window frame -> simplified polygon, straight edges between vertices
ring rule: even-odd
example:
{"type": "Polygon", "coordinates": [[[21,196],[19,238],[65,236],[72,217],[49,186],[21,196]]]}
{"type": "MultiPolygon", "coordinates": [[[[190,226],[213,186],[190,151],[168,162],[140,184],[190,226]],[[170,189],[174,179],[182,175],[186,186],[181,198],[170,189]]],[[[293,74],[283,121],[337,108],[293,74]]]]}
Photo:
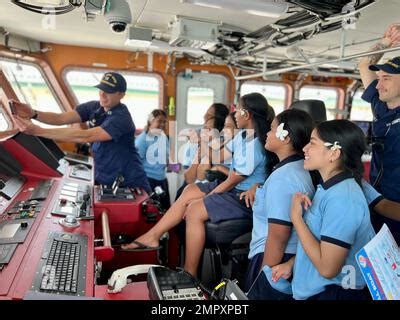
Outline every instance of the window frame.
{"type": "MultiPolygon", "coordinates": [[[[348,119],[351,121],[361,121],[368,122],[366,121],[372,122],[373,120],[373,113],[371,107],[370,108],[371,119],[352,119],[351,114],[352,116],[354,100],[355,95],[359,92],[361,92],[361,97],[365,89],[361,86],[360,85],[357,89],[356,88],[352,94],[351,104],[351,108],[350,110],[348,119]]],[[[365,101],[364,100],[365,104],[366,104],[370,105],[371,104],[365,101]]]]}
{"type": "Polygon", "coordinates": [[[293,92],[293,88],[291,84],[285,82],[269,81],[264,81],[258,80],[260,81],[255,81],[249,80],[251,81],[245,81],[240,84],[239,92],[241,92],[242,87],[244,84],[257,85],[267,85],[284,87],[285,89],[285,93],[283,110],[285,110],[289,108],[292,102],[293,92]]]}
{"type": "MultiPolygon", "coordinates": [[[[208,87],[204,86],[203,87],[195,86],[190,86],[187,88],[186,95],[186,114],[185,125],[190,126],[200,126],[204,123],[203,122],[202,120],[200,124],[194,123],[196,124],[190,123],[188,122],[189,108],[188,109],[189,103],[188,105],[189,95],[189,90],[192,88],[207,89],[212,90],[213,94],[213,99],[212,103],[207,106],[207,108],[214,103],[215,103],[215,91],[212,87],[208,87]]],[[[203,118],[202,119],[203,121],[203,118]]]]}
{"type": "Polygon", "coordinates": [[[328,117],[328,112],[334,112],[334,118],[331,120],[338,119],[345,119],[348,112],[347,110],[344,110],[344,101],[345,93],[343,89],[343,88],[333,86],[329,86],[310,84],[303,84],[299,89],[298,96],[300,101],[300,95],[303,88],[325,89],[336,91],[337,95],[336,105],[334,109],[332,108],[328,108],[326,105],[327,119],[328,117]]]}
{"type": "MultiPolygon", "coordinates": [[[[73,100],[74,105],[73,110],[80,104],[77,97],[73,91],[71,86],[67,80],[67,76],[68,72],[73,71],[99,72],[103,74],[107,72],[117,72],[123,74],[138,76],[145,76],[147,77],[152,76],[156,78],[159,82],[159,104],[157,108],[166,111],[168,116],[168,112],[163,107],[165,104],[165,97],[164,93],[165,87],[165,80],[161,75],[156,72],[144,72],[128,70],[114,69],[106,69],[94,67],[67,66],[62,70],[61,75],[63,81],[66,89],[73,100]]],[[[144,128],[136,128],[136,133],[138,134],[143,131],[144,128]]]]}
{"type": "MultiPolygon", "coordinates": [[[[65,104],[67,100],[62,91],[56,79],[52,73],[50,73],[50,67],[44,61],[40,61],[36,59],[27,59],[15,58],[3,55],[0,54],[0,60],[5,60],[14,63],[22,63],[33,67],[37,69],[44,80],[59,108],[61,113],[67,111],[70,107],[69,103],[65,104]],[[49,78],[50,76],[54,82],[51,82],[49,78]],[[62,96],[59,95],[61,92],[62,96]],[[53,85],[55,84],[56,88],[53,85]]],[[[18,96],[14,88],[11,83],[6,76],[4,71],[3,71],[5,79],[9,84],[15,94],[15,99],[19,100],[18,96]]],[[[49,112],[54,112],[53,110],[49,112]]]]}
{"type": "Polygon", "coordinates": [[[164,78],[159,74],[155,72],[143,72],[127,70],[113,69],[108,69],[84,67],[72,66],[68,66],[63,69],[62,74],[62,79],[68,92],[74,100],[75,107],[80,104],[74,92],[69,84],[67,80],[67,73],[71,71],[76,71],[99,72],[103,73],[110,72],[117,72],[123,74],[138,76],[147,76],[145,77],[154,76],[158,80],[160,84],[159,103],[158,109],[163,109],[165,97],[164,96],[164,78]]]}
{"type": "MultiPolygon", "coordinates": [[[[4,120],[7,126],[3,131],[1,127],[0,128],[0,133],[2,132],[6,132],[13,129],[13,124],[6,110],[6,108],[3,104],[3,102],[1,98],[0,100],[0,117],[4,118],[4,120]]],[[[0,96],[2,93],[2,89],[0,86],[0,96]]],[[[1,120],[0,122],[1,124],[1,120]]]]}

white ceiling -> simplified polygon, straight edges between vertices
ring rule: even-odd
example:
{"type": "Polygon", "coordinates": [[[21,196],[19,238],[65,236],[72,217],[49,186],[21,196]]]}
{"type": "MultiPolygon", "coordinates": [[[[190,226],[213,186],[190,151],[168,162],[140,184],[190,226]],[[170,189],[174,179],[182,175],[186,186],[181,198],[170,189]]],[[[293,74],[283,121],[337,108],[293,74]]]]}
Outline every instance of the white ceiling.
{"type": "MultiPolygon", "coordinates": [[[[45,16],[27,11],[7,1],[2,0],[0,6],[0,27],[13,34],[18,34],[41,41],[83,46],[132,50],[124,46],[126,34],[116,34],[111,31],[103,16],[97,16],[95,21],[88,22],[84,21],[82,8],[74,10],[72,12],[54,17],[45,16]],[[50,22],[54,22],[54,28],[44,28],[50,22]]],[[[146,27],[164,33],[168,32],[168,23],[172,21],[176,15],[180,15],[203,19],[219,21],[242,28],[250,32],[272,23],[277,19],[268,18],[251,15],[244,12],[238,12],[200,7],[180,2],[180,0],[129,0],[133,19],[133,25],[140,27],[146,27]]],[[[346,43],[368,41],[381,37],[389,23],[400,22],[399,10],[400,6],[400,0],[378,0],[377,3],[363,11],[355,29],[346,32],[346,43]]],[[[299,45],[305,53],[310,55],[321,52],[328,56],[340,56],[340,49],[330,49],[336,47],[340,47],[342,36],[340,30],[320,35],[318,35],[310,40],[304,41],[299,45]]],[[[345,54],[349,55],[368,50],[372,42],[346,48],[345,54]]],[[[286,58],[285,53],[288,48],[274,48],[269,50],[269,54],[286,58]]],[[[247,0],[242,0],[245,4],[247,0]]]]}

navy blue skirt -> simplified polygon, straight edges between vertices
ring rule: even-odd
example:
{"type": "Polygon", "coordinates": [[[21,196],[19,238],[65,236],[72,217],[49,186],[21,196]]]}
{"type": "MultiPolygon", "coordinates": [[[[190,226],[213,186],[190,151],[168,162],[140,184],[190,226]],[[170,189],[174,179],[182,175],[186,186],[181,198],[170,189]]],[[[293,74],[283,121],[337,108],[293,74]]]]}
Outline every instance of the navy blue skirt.
{"type": "Polygon", "coordinates": [[[219,183],[216,181],[212,182],[204,183],[198,183],[196,184],[202,192],[207,194],[203,200],[210,220],[213,223],[217,223],[221,221],[227,220],[242,219],[252,219],[252,208],[247,208],[244,200],[239,200],[239,196],[244,191],[237,190],[235,188],[227,192],[221,193],[215,193],[208,195],[209,193],[217,187],[219,183]]]}

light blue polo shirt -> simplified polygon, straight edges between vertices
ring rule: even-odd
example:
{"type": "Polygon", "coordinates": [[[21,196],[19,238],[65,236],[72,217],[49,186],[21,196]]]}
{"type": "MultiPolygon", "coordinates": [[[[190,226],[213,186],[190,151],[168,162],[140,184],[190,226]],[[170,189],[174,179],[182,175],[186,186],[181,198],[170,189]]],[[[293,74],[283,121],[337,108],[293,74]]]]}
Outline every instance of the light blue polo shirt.
{"type": "Polygon", "coordinates": [[[233,139],[232,148],[233,155],[230,170],[234,170],[237,174],[247,177],[234,188],[241,191],[247,190],[256,183],[263,184],[267,177],[266,169],[267,159],[266,153],[264,147],[257,137],[248,137],[246,130],[240,130],[233,139]]]}
{"type": "MultiPolygon", "coordinates": [[[[291,203],[293,195],[297,192],[308,193],[312,196],[314,193],[314,187],[309,172],[304,169],[304,161],[300,155],[294,155],[280,162],[275,168],[264,184],[261,188],[257,188],[255,200],[253,207],[253,227],[250,245],[249,259],[260,253],[264,252],[266,239],[268,234],[268,223],[272,223],[284,225],[292,227],[290,216],[291,203]]],[[[285,252],[291,254],[295,254],[297,245],[297,236],[293,227],[285,252]]]]}
{"type": "MultiPolygon", "coordinates": [[[[349,250],[344,266],[349,266],[351,270],[355,275],[355,287],[351,289],[361,289],[365,287],[365,282],[355,260],[355,254],[374,237],[375,233],[370,221],[370,215],[366,199],[362,190],[349,173],[341,173],[322,184],[318,186],[310,208],[306,212],[304,216],[304,220],[310,230],[318,241],[323,241],[340,246],[349,250]]],[[[328,279],[321,276],[308,257],[299,240],[298,244],[294,268],[292,285],[293,297],[299,300],[303,300],[320,293],[324,291],[326,285],[337,285],[342,286],[342,281],[347,284],[347,273],[340,273],[332,279],[328,279]]]]}
{"type": "Polygon", "coordinates": [[[385,198],[373,187],[368,182],[363,179],[362,182],[362,186],[364,194],[366,198],[368,204],[371,209],[373,209],[377,203],[378,203],[385,198]]]}
{"type": "Polygon", "coordinates": [[[169,156],[169,143],[168,138],[163,132],[159,135],[152,134],[151,132],[147,132],[143,131],[137,138],[135,141],[135,145],[138,150],[141,159],[144,166],[145,173],[149,178],[161,181],[166,179],[166,168],[169,156]]]}

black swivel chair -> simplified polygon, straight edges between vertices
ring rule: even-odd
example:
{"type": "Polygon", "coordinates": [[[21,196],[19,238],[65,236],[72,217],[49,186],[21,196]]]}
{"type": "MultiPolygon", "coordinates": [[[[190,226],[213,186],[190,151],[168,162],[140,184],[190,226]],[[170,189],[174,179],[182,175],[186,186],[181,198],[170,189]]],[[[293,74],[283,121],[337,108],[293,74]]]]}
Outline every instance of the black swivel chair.
{"type": "Polygon", "coordinates": [[[326,108],[324,102],[320,100],[299,100],[301,101],[296,101],[292,103],[292,105],[288,108],[293,109],[295,109],[302,110],[306,112],[311,116],[314,121],[315,124],[326,121],[327,119],[326,112],[326,108]]]}
{"type": "Polygon", "coordinates": [[[252,223],[252,218],[250,215],[249,219],[239,219],[222,221],[217,223],[206,222],[206,242],[199,273],[199,278],[203,284],[210,289],[213,289],[223,277],[233,279],[239,280],[239,284],[243,281],[244,274],[247,268],[248,260],[249,244],[251,239],[252,223]]]}

